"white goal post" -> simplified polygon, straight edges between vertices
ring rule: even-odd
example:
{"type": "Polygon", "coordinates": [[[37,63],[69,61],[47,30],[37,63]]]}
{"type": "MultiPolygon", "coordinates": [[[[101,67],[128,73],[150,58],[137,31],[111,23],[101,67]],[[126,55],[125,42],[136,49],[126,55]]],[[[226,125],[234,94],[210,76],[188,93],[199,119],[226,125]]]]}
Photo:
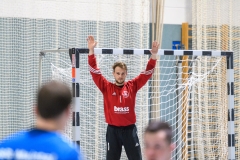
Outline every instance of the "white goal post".
{"type": "MultiPolygon", "coordinates": [[[[217,158],[221,159],[226,158],[231,159],[235,159],[235,142],[234,119],[234,80],[233,57],[233,52],[229,51],[187,50],[165,50],[159,49],[158,54],[160,56],[159,63],[160,75],[159,80],[159,91],[153,90],[152,80],[149,80],[148,84],[139,91],[136,106],[138,133],[142,148],[142,134],[147,123],[153,119],[160,119],[169,122],[173,129],[174,136],[173,141],[176,145],[176,148],[171,155],[174,159],[197,158],[202,159],[217,158]],[[154,98],[159,98],[159,110],[155,110],[150,106],[154,105],[154,98]],[[159,117],[151,117],[151,113],[158,113],[159,117]],[[154,92],[159,92],[160,97],[154,97],[154,92]]],[[[92,81],[88,68],[87,59],[88,49],[82,48],[72,48],[70,49],[63,49],[43,50],[40,52],[39,65],[39,85],[42,85],[42,65],[43,57],[50,52],[55,53],[64,52],[64,54],[69,54],[72,64],[72,73],[70,73],[72,82],[73,100],[71,127],[72,131],[68,133],[72,140],[80,145],[87,159],[105,159],[105,139],[106,125],[103,113],[103,101],[102,96],[92,81]]],[[[136,70],[129,70],[128,73],[131,78],[140,73],[139,70],[144,69],[150,54],[149,49],[125,49],[95,48],[94,52],[97,58],[97,63],[103,74],[108,79],[112,79],[106,73],[112,73],[111,66],[115,60],[127,61],[131,68],[139,68],[136,70]]]]}

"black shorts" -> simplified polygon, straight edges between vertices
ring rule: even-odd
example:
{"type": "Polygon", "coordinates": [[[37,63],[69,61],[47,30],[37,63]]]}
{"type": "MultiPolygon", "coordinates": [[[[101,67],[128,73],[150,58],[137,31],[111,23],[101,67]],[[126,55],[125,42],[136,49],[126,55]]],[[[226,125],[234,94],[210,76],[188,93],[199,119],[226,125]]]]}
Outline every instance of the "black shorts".
{"type": "Polygon", "coordinates": [[[120,127],[109,125],[108,124],[106,138],[107,145],[106,143],[107,148],[107,152],[106,159],[109,160],[119,160],[121,156],[122,148],[123,145],[126,152],[126,154],[129,160],[142,160],[141,149],[139,141],[137,134],[137,129],[134,123],[133,125],[132,125],[123,127],[120,127]]]}

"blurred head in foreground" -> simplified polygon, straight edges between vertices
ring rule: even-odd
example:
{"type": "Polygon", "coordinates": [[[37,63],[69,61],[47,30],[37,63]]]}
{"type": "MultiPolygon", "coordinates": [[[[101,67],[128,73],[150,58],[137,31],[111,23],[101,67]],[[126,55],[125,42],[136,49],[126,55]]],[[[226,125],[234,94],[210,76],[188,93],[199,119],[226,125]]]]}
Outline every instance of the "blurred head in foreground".
{"type": "Polygon", "coordinates": [[[69,87],[62,83],[57,81],[51,81],[40,88],[37,95],[37,103],[36,110],[37,122],[36,126],[37,128],[41,128],[47,130],[63,130],[66,124],[66,123],[70,116],[70,105],[72,97],[69,87]]]}
{"type": "Polygon", "coordinates": [[[79,147],[70,142],[70,140],[63,136],[59,131],[63,130],[68,119],[70,114],[71,92],[67,86],[60,82],[52,81],[42,86],[38,91],[37,98],[37,104],[35,109],[36,113],[36,123],[35,127],[30,130],[26,130],[18,132],[11,136],[0,142],[0,160],[5,159],[18,160],[33,159],[54,160],[61,159],[78,160],[82,158],[79,147]]]}
{"type": "Polygon", "coordinates": [[[171,158],[171,152],[172,152],[174,148],[174,144],[172,144],[172,130],[169,124],[164,122],[158,121],[153,121],[149,123],[149,124],[146,128],[144,134],[144,153],[147,160],[170,160],[171,158]]]}

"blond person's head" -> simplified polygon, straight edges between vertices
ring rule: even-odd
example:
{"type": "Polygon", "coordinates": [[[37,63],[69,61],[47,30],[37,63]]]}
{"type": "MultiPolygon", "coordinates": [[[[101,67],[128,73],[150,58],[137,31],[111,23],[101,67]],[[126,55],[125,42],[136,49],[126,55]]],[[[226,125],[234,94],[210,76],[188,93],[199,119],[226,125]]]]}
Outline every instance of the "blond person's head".
{"type": "Polygon", "coordinates": [[[113,74],[115,81],[116,85],[120,86],[124,85],[125,80],[127,75],[127,67],[125,63],[121,62],[115,62],[113,66],[112,65],[113,70],[113,74]]]}

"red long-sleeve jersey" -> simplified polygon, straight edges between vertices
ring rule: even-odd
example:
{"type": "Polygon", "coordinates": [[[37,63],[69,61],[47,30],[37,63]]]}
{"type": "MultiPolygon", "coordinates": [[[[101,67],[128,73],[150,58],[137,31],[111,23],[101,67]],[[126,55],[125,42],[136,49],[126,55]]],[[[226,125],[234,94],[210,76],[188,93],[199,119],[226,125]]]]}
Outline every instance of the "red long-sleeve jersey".
{"type": "Polygon", "coordinates": [[[103,94],[104,102],[104,110],[106,123],[116,126],[127,126],[136,123],[135,104],[137,91],[149,80],[153,73],[156,62],[156,60],[151,59],[149,60],[145,71],[141,72],[140,75],[133,79],[127,82],[125,82],[123,87],[119,87],[113,83],[110,82],[105,79],[101,73],[100,69],[97,67],[96,58],[94,54],[88,56],[88,60],[90,72],[92,76],[93,80],[102,93],[103,94]]]}

